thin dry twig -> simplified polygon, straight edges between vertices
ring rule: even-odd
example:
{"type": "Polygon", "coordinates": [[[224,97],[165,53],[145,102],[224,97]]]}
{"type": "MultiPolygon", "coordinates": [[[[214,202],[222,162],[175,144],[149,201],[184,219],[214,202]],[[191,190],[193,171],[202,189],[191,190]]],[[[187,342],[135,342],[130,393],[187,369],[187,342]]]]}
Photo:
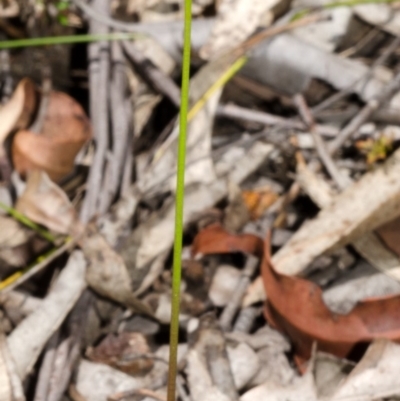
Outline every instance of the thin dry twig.
{"type": "Polygon", "coordinates": [[[327,170],[338,186],[342,189],[348,186],[352,182],[342,174],[341,174],[333,160],[327,148],[325,143],[321,137],[318,133],[315,128],[315,121],[311,111],[308,106],[305,100],[303,95],[298,94],[294,96],[294,102],[296,105],[302,118],[308,126],[313,138],[315,145],[317,151],[321,161],[327,170]]]}
{"type": "Polygon", "coordinates": [[[343,129],[335,139],[329,144],[328,149],[331,154],[335,154],[352,135],[370,118],[372,114],[380,108],[384,102],[388,101],[400,88],[400,73],[398,73],[392,81],[387,84],[379,95],[371,99],[360,111],[343,129]]]}
{"type": "MultiPolygon", "coordinates": [[[[254,122],[267,125],[278,126],[281,128],[290,128],[300,130],[304,130],[308,127],[303,122],[293,119],[285,118],[261,111],[249,109],[232,104],[228,104],[224,105],[219,105],[217,109],[217,115],[221,117],[226,117],[254,122]]],[[[331,138],[337,135],[339,131],[336,127],[315,124],[316,131],[320,134],[331,138]]]]}
{"type": "MultiPolygon", "coordinates": [[[[95,214],[98,209],[98,202],[102,194],[102,185],[106,155],[108,148],[109,125],[108,102],[108,87],[110,66],[109,51],[109,42],[102,41],[89,44],[89,71],[90,93],[90,111],[96,145],[96,150],[94,158],[89,174],[86,194],[81,211],[80,218],[82,222],[87,223],[95,214]]],[[[93,9],[98,11],[100,14],[109,15],[109,0],[95,0],[93,3],[93,9]]],[[[90,31],[94,34],[105,34],[109,32],[108,26],[93,20],[89,23],[91,27],[90,31]]]]}
{"type": "Polygon", "coordinates": [[[102,194],[100,200],[99,210],[100,214],[106,213],[111,205],[118,191],[123,173],[125,159],[129,149],[128,145],[130,141],[129,135],[130,133],[130,119],[127,108],[125,106],[125,95],[128,85],[125,69],[125,60],[120,44],[116,42],[111,44],[112,56],[112,76],[110,86],[110,103],[112,130],[112,138],[113,150],[111,155],[108,159],[105,173],[105,177],[102,194]]]}
{"type": "Polygon", "coordinates": [[[251,255],[248,255],[245,267],[243,271],[240,279],[235,290],[231,299],[224,309],[220,317],[220,322],[221,328],[225,331],[230,331],[232,322],[239,308],[248,286],[249,285],[258,265],[259,259],[251,255]]]}
{"type": "Polygon", "coordinates": [[[123,42],[123,46],[126,53],[143,79],[156,91],[170,99],[173,104],[178,108],[180,105],[180,89],[171,77],[158,68],[138,50],[134,43],[130,44],[123,42]]]}

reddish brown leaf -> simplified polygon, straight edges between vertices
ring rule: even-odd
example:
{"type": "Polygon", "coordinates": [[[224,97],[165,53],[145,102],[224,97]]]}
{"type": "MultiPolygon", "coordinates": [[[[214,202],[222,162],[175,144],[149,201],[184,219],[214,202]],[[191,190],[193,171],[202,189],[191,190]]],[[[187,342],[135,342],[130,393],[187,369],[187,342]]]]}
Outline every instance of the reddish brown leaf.
{"type": "Polygon", "coordinates": [[[218,224],[213,224],[200,231],[193,242],[192,249],[192,255],[202,254],[225,253],[238,252],[249,253],[257,255],[261,255],[263,250],[263,244],[261,239],[255,235],[247,234],[243,234],[237,235],[228,233],[218,224]]]}
{"type": "MultiPolygon", "coordinates": [[[[298,277],[282,275],[273,270],[270,257],[269,240],[264,241],[262,268],[262,276],[268,299],[265,308],[265,316],[271,324],[288,335],[294,344],[297,362],[307,360],[310,356],[313,342],[318,342],[318,349],[343,357],[348,356],[356,344],[368,342],[378,338],[384,338],[400,342],[400,296],[393,296],[370,298],[358,303],[349,314],[341,315],[330,311],[323,301],[321,288],[314,283],[298,277]]],[[[258,244],[261,240],[257,237],[246,235],[231,235],[218,226],[213,226],[200,232],[195,239],[193,254],[199,254],[233,252],[237,251],[259,253],[258,244]]]]}
{"type": "Polygon", "coordinates": [[[25,130],[19,131],[14,138],[12,146],[12,156],[14,165],[17,171],[24,177],[28,171],[35,169],[41,169],[47,172],[52,180],[58,181],[64,177],[72,171],[75,157],[83,145],[91,136],[91,129],[89,121],[84,111],[80,105],[68,95],[58,92],[54,92],[49,95],[49,103],[40,133],[38,134],[25,130]]]}

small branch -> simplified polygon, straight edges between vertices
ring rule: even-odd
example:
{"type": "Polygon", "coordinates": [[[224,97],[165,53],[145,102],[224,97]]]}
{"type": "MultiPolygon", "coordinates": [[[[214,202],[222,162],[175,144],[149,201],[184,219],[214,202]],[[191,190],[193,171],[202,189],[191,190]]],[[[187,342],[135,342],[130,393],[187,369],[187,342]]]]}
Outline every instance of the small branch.
{"type": "Polygon", "coordinates": [[[129,118],[125,104],[125,95],[128,85],[125,70],[125,60],[120,43],[114,42],[112,45],[112,76],[110,88],[110,103],[113,145],[112,155],[108,161],[106,170],[102,196],[100,199],[99,213],[102,214],[106,213],[115,197],[120,186],[123,171],[123,167],[125,163],[127,150],[129,143],[129,131],[130,125],[129,118]]]}
{"type": "Polygon", "coordinates": [[[334,140],[329,144],[328,149],[330,154],[335,154],[343,145],[371,116],[371,115],[381,107],[383,103],[390,99],[400,88],[400,73],[398,73],[395,78],[386,85],[381,94],[371,99],[352,120],[348,123],[334,140]]]}
{"type": "Polygon", "coordinates": [[[350,184],[350,180],[346,178],[343,174],[341,174],[334,162],[324,142],[321,137],[317,132],[315,128],[315,121],[310,110],[307,105],[303,95],[299,94],[294,96],[294,102],[296,105],[302,118],[308,126],[313,137],[317,152],[321,161],[327,170],[330,175],[334,180],[338,186],[338,187],[342,189],[346,187],[350,184]]]}
{"type": "Polygon", "coordinates": [[[258,265],[259,260],[255,257],[249,254],[248,256],[244,270],[231,299],[224,309],[220,317],[220,325],[224,331],[230,331],[232,322],[240,306],[248,286],[249,285],[258,265]]]}
{"type": "MultiPolygon", "coordinates": [[[[98,201],[101,197],[101,191],[106,153],[108,149],[108,126],[109,122],[108,115],[108,86],[110,65],[109,56],[109,43],[105,42],[99,42],[89,44],[89,57],[90,61],[89,70],[90,94],[90,111],[96,145],[96,151],[92,165],[89,173],[87,191],[81,211],[80,218],[82,222],[87,223],[96,213],[98,206],[98,201]]],[[[108,0],[95,0],[92,7],[101,14],[109,15],[109,4],[108,0]]],[[[96,34],[104,34],[108,33],[108,27],[96,21],[91,21],[91,33],[96,34]]]]}
{"type": "MultiPolygon", "coordinates": [[[[244,120],[272,126],[278,126],[281,128],[290,128],[300,130],[304,130],[308,128],[303,122],[292,119],[288,119],[270,114],[265,112],[245,108],[232,104],[228,104],[226,105],[219,105],[217,109],[217,115],[221,117],[226,117],[244,120]]],[[[320,134],[329,137],[335,137],[339,131],[334,127],[315,124],[315,128],[320,134]]]]}
{"type": "Polygon", "coordinates": [[[129,43],[123,42],[124,49],[129,58],[135,66],[138,72],[141,76],[154,90],[170,99],[175,106],[179,108],[181,94],[179,88],[169,75],[166,74],[158,68],[137,49],[134,43],[129,43]]]}

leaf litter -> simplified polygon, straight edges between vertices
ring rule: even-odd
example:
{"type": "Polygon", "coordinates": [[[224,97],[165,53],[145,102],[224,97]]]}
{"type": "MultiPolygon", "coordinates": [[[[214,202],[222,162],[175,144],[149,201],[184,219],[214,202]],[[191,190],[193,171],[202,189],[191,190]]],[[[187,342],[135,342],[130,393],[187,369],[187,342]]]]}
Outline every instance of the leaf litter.
{"type": "MultiPolygon", "coordinates": [[[[340,5],[319,1],[197,1],[193,5],[191,104],[186,171],[183,267],[177,397],[181,400],[360,400],[393,399],[400,397],[397,375],[400,336],[399,163],[399,20],[397,3],[340,5]]],[[[107,34],[112,29],[149,33],[150,38],[62,47],[66,59],[58,59],[46,48],[29,48],[31,59],[41,60],[34,69],[19,50],[0,50],[0,187],[1,191],[0,240],[0,400],[59,400],[63,398],[78,400],[166,399],[168,345],[171,297],[171,254],[174,232],[175,171],[182,15],[182,1],[133,1],[75,0],[65,5],[51,1],[41,4],[8,2],[0,7],[2,38],[68,35],[81,30],[107,34]]]]}

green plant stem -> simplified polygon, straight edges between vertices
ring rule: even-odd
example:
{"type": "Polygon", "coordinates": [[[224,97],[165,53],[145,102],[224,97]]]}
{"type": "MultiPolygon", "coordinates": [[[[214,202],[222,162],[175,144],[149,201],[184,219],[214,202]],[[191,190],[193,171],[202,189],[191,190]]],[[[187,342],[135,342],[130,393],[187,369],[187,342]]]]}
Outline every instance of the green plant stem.
{"type": "Polygon", "coordinates": [[[175,233],[173,259],[172,300],[171,305],[170,346],[167,401],[174,401],[176,390],[177,362],[180,298],[181,276],[181,264],[183,225],[184,187],[186,148],[187,114],[188,114],[189,96],[190,64],[191,42],[191,12],[192,0],[185,0],[184,5],[184,43],[182,67],[182,80],[181,95],[180,118],[180,129],[178,143],[177,178],[175,215],[175,233]]]}
{"type": "Polygon", "coordinates": [[[35,231],[41,236],[48,241],[54,243],[57,238],[49,232],[49,231],[35,223],[17,210],[4,204],[5,203],[0,202],[0,208],[7,212],[9,215],[22,224],[29,228],[35,231]]]}
{"type": "Polygon", "coordinates": [[[98,41],[131,40],[147,36],[142,33],[111,33],[109,34],[92,34],[76,35],[64,36],[48,37],[34,38],[0,41],[0,49],[6,49],[26,47],[31,47],[55,45],[82,43],[88,43],[98,41]]]}

